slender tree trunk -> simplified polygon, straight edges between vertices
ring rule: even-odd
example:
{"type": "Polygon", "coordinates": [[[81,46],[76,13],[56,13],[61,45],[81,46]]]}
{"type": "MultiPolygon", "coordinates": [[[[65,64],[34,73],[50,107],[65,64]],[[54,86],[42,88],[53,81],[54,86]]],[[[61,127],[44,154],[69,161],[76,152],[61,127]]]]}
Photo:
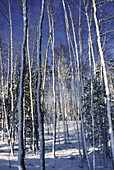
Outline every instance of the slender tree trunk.
{"type": "Polygon", "coordinates": [[[90,72],[91,86],[91,111],[90,109],[92,120],[92,126],[93,140],[93,170],[95,170],[95,145],[94,132],[94,119],[93,106],[93,89],[92,76],[92,70],[91,66],[92,68],[91,63],[91,59],[90,46],[91,45],[90,42],[90,37],[88,38],[89,52],[89,62],[90,72]]]}
{"type": "MultiPolygon", "coordinates": [[[[46,51],[46,56],[44,66],[44,72],[43,85],[43,91],[44,93],[46,79],[46,72],[47,68],[48,54],[49,48],[51,37],[50,35],[49,37],[46,51]]],[[[51,33],[50,32],[50,34],[51,34],[51,33]]]]}
{"type": "Polygon", "coordinates": [[[60,58],[59,56],[58,69],[58,77],[59,85],[60,99],[60,103],[62,116],[63,118],[62,117],[63,121],[64,133],[64,140],[66,144],[66,134],[65,121],[65,105],[64,100],[65,102],[64,95],[65,94],[62,95],[63,92],[64,94],[63,90],[62,89],[63,85],[64,87],[62,79],[64,78],[61,77],[60,70],[60,58]],[[63,98],[62,97],[63,95],[63,98]]]}
{"type": "MultiPolygon", "coordinates": [[[[0,46],[0,56],[1,66],[0,64],[1,68],[1,83],[2,97],[2,110],[1,108],[2,114],[2,142],[4,142],[4,106],[5,108],[4,104],[5,106],[4,97],[4,73],[3,64],[2,53],[1,49],[2,50],[0,46]]],[[[6,126],[7,128],[7,125],[6,126]]]]}
{"type": "MultiPolygon", "coordinates": [[[[92,120],[92,127],[93,141],[93,170],[95,170],[95,146],[94,131],[94,120],[93,105],[93,89],[92,76],[92,72],[91,57],[91,52],[92,54],[93,61],[94,67],[94,78],[96,75],[96,67],[95,62],[93,49],[91,35],[91,26],[90,28],[91,22],[90,24],[89,17],[87,11],[88,9],[89,1],[87,1],[87,5],[85,7],[87,21],[88,27],[89,36],[88,37],[89,54],[89,69],[90,73],[91,87],[91,111],[90,109],[92,120]]],[[[85,2],[84,0],[84,4],[85,6],[85,2]]]]}
{"type": "MultiPolygon", "coordinates": [[[[79,60],[77,47],[77,43],[75,43],[76,47],[76,51],[77,63],[77,72],[76,70],[77,75],[78,76],[76,76],[78,80],[77,81],[77,103],[78,113],[80,114],[81,120],[81,127],[82,131],[83,145],[84,151],[88,165],[88,168],[91,169],[89,160],[87,152],[86,142],[85,137],[83,123],[82,111],[81,104],[81,98],[80,94],[81,90],[80,92],[82,86],[79,84],[81,84],[80,80],[79,65],[79,60]]],[[[72,44],[70,36],[69,27],[69,26],[67,14],[64,0],[62,0],[65,17],[66,29],[66,30],[68,42],[69,48],[69,52],[71,56],[70,46],[70,42],[72,47],[72,44]]]]}
{"type": "Polygon", "coordinates": [[[7,96],[8,98],[9,88],[9,79],[10,67],[10,56],[9,45],[9,41],[8,44],[8,65],[7,78],[7,96]]]}
{"type": "Polygon", "coordinates": [[[42,38],[42,28],[44,15],[45,1],[46,0],[42,0],[42,5],[40,18],[39,27],[39,32],[38,47],[38,52],[37,56],[38,62],[38,78],[37,93],[37,103],[38,117],[39,129],[40,145],[40,168],[41,170],[45,170],[45,150],[44,135],[44,116],[42,112],[41,111],[41,92],[42,80],[41,65],[41,54],[42,38]]]}
{"type": "MultiPolygon", "coordinates": [[[[7,63],[8,61],[7,74],[7,95],[6,96],[9,103],[10,98],[9,100],[9,87],[10,73],[10,53],[9,40],[8,43],[8,59],[7,63]]],[[[8,115],[9,120],[8,123],[8,129],[10,126],[10,116],[8,115]]],[[[9,113],[9,107],[7,107],[7,113],[9,113]]]]}
{"type": "Polygon", "coordinates": [[[25,122],[26,118],[26,112],[25,108],[26,110],[25,106],[26,108],[25,103],[25,87],[24,85],[24,89],[23,100],[23,155],[25,159],[25,157],[26,143],[26,128],[25,130],[26,126],[26,120],[25,122]]]}
{"type": "MultiPolygon", "coordinates": [[[[63,93],[64,97],[64,103],[65,109],[64,107],[65,111],[64,114],[65,112],[65,125],[66,129],[67,139],[69,137],[68,128],[67,114],[67,103],[66,90],[66,80],[64,80],[63,89],[63,91],[64,95],[63,93]]],[[[65,78],[64,77],[64,79],[65,79],[65,78]]]]}
{"type": "MultiPolygon", "coordinates": [[[[74,40],[75,46],[76,54],[75,56],[75,51],[73,50],[73,46],[71,40],[70,40],[73,52],[75,64],[75,78],[76,79],[77,75],[77,71],[76,60],[76,55],[78,58],[78,51],[76,37],[74,25],[72,14],[69,4],[67,3],[70,15],[70,16],[72,27],[74,40]]],[[[75,85],[75,81],[76,80],[74,80],[73,81],[74,85],[75,102],[75,110],[76,122],[77,132],[78,142],[79,146],[78,146],[80,158],[81,160],[82,157],[80,149],[79,133],[79,127],[78,123],[79,123],[77,120],[77,111],[78,111],[79,114],[79,110],[77,110],[77,103],[78,101],[77,102],[77,97],[75,85]]],[[[74,79],[73,76],[72,74],[72,80],[73,78],[74,79]]],[[[76,83],[77,85],[77,80],[76,83]]],[[[73,74],[73,70],[72,73],[73,74]]]]}
{"type": "Polygon", "coordinates": [[[84,132],[83,122],[82,111],[82,89],[83,91],[82,82],[82,42],[81,29],[82,31],[81,24],[81,0],[79,2],[79,41],[80,51],[81,65],[81,75],[80,77],[79,68],[79,56],[77,56],[77,65],[78,79],[78,90],[79,96],[78,94],[79,98],[79,104],[78,102],[79,106],[79,110],[81,119],[81,125],[82,137],[83,141],[82,139],[83,145],[83,151],[84,155],[86,158],[89,170],[91,169],[90,164],[89,158],[87,152],[86,140],[84,132]]]}
{"type": "MultiPolygon", "coordinates": [[[[77,70],[78,63],[79,65],[78,57],[79,59],[77,44],[75,31],[73,19],[71,10],[69,4],[67,3],[70,15],[71,23],[72,25],[73,35],[75,47],[76,52],[74,52],[74,51],[73,45],[71,39],[70,37],[70,41],[72,48],[74,57],[75,65],[75,79],[78,77],[79,78],[77,70]],[[76,65],[76,55],[77,57],[77,67],[76,65]]],[[[79,111],[79,106],[78,108],[77,105],[80,106],[78,104],[78,100],[79,98],[77,93],[79,93],[78,92],[79,90],[77,86],[77,90],[76,89],[75,91],[75,108],[76,122],[77,130],[78,142],[79,146],[77,147],[79,147],[79,151],[80,159],[82,158],[80,148],[79,133],[78,123],[79,123],[77,120],[77,110],[78,112],[78,116],[80,114],[79,111]],[[76,94],[76,90],[77,92],[76,94]]],[[[76,84],[78,86],[78,81],[77,79],[76,84]]],[[[80,34],[81,30],[80,28],[79,30],[79,34],[80,34]]],[[[80,39],[79,39],[80,45],[81,43],[81,39],[80,39]]],[[[83,147],[83,154],[84,152],[84,145],[83,147]]],[[[79,29],[80,27],[80,23],[79,24],[79,29]]],[[[79,38],[81,37],[79,35],[79,38]]],[[[79,20],[80,21],[80,17],[79,20]]],[[[81,94],[80,95],[81,97],[81,94]]]]}
{"type": "Polygon", "coordinates": [[[100,31],[99,29],[97,16],[96,11],[97,13],[96,7],[95,0],[92,0],[93,4],[94,14],[94,20],[96,28],[97,38],[98,47],[101,60],[101,64],[103,68],[104,81],[105,85],[106,92],[107,104],[107,113],[109,125],[109,131],[111,143],[111,147],[113,160],[113,169],[114,167],[114,141],[113,132],[112,125],[111,116],[110,101],[109,92],[108,81],[106,68],[105,64],[103,51],[102,49],[100,35],[100,31]]]}
{"type": "MultiPolygon", "coordinates": [[[[82,66],[83,68],[82,63],[82,27],[81,23],[82,25],[81,20],[81,16],[82,18],[81,11],[81,0],[79,2],[79,42],[80,56],[80,88],[79,86],[80,90],[80,95],[79,93],[80,97],[79,95],[80,99],[80,103],[81,102],[80,106],[82,106],[82,102],[83,90],[83,86],[82,71],[82,66]]],[[[84,141],[82,133],[82,127],[81,130],[81,134],[80,135],[82,143],[83,151],[83,156],[87,155],[84,150],[84,142],[82,141],[84,141]]],[[[75,37],[77,36],[74,36],[75,46],[75,48],[77,48],[76,44],[77,44],[76,38],[75,37]]],[[[88,157],[86,157],[88,163],[88,167],[90,168],[89,161],[88,157]]],[[[78,57],[78,49],[76,55],[77,53],[77,60],[79,56],[78,57]]],[[[83,124],[83,120],[81,120],[81,124],[83,124]]],[[[81,113],[82,115],[82,110],[81,113]]],[[[78,62],[77,63],[78,65],[78,62]]]]}
{"type": "Polygon", "coordinates": [[[53,17],[51,17],[52,21],[52,25],[53,35],[53,41],[50,43],[52,43],[52,47],[53,59],[53,74],[52,72],[53,78],[53,107],[54,111],[53,109],[54,113],[54,117],[53,122],[54,120],[53,131],[53,140],[52,153],[55,158],[55,149],[56,135],[56,107],[55,92],[55,59],[54,46],[54,42],[55,44],[54,39],[54,22],[53,17]]]}
{"type": "MultiPolygon", "coordinates": [[[[78,75],[78,81],[79,91],[78,89],[79,97],[79,102],[80,100],[79,104],[79,108],[78,109],[80,110],[81,124],[81,135],[82,141],[83,153],[83,157],[86,157],[86,159],[88,163],[88,167],[90,168],[90,165],[87,153],[87,150],[85,146],[86,141],[85,136],[83,133],[84,131],[83,126],[82,111],[82,105],[81,107],[82,103],[83,87],[82,72],[82,32],[81,19],[81,15],[82,17],[81,12],[81,0],[79,0],[79,39],[80,55],[80,67],[81,65],[80,69],[81,67],[80,72],[80,76],[79,73],[79,56],[77,52],[77,67],[78,71],[77,69],[78,75]],[[80,86],[79,84],[80,82],[80,86]]],[[[77,47],[75,44],[75,48],[77,48],[77,47]]],[[[75,39],[74,37],[74,41],[76,41],[75,39]]],[[[78,43],[74,43],[76,44],[78,43]]]]}
{"type": "MultiPolygon", "coordinates": [[[[2,142],[4,142],[4,116],[3,105],[1,111],[2,109],[2,118],[1,116],[2,120],[2,142]]],[[[3,87],[2,86],[2,88],[3,88],[3,87]]]]}
{"type": "Polygon", "coordinates": [[[19,108],[18,112],[19,116],[18,134],[18,148],[19,146],[18,153],[18,168],[19,170],[23,170],[25,169],[24,158],[24,148],[23,133],[23,115],[24,117],[23,112],[23,104],[24,88],[25,72],[24,73],[25,69],[25,60],[26,52],[27,30],[27,0],[23,0],[23,19],[24,23],[23,32],[23,36],[22,49],[21,53],[22,51],[21,58],[21,68],[20,81],[20,85],[19,100],[19,108]]]}
{"type": "Polygon", "coordinates": [[[91,35],[91,17],[89,20],[89,16],[87,10],[88,12],[88,8],[89,2],[88,0],[86,6],[85,4],[85,0],[82,1],[84,1],[86,16],[87,22],[89,34],[89,42],[92,55],[93,64],[94,68],[93,71],[94,69],[94,77],[96,77],[96,67],[95,60],[93,47],[91,35]]]}
{"type": "MultiPolygon", "coordinates": [[[[43,79],[42,86],[43,100],[43,106],[44,104],[44,95],[45,87],[46,77],[47,69],[48,55],[49,47],[51,39],[51,37],[50,35],[49,37],[46,51],[46,56],[44,64],[44,70],[43,79]]],[[[49,121],[50,122],[49,120],[48,122],[49,118],[46,113],[47,124],[48,128],[48,135],[49,133],[49,123],[50,125],[49,121]]],[[[49,34],[51,35],[51,33],[49,34]]],[[[48,108],[48,106],[46,107],[48,108]]],[[[49,109],[47,109],[47,110],[48,110],[49,109]]]]}
{"type": "Polygon", "coordinates": [[[29,80],[30,94],[31,108],[32,122],[32,129],[33,133],[32,142],[32,148],[34,154],[35,152],[35,126],[34,117],[33,106],[33,102],[32,87],[32,80],[31,65],[30,59],[29,46],[29,34],[28,25],[27,28],[27,47],[28,61],[29,70],[29,74],[30,82],[29,80]]]}
{"type": "Polygon", "coordinates": [[[5,103],[5,99],[4,84],[4,73],[3,69],[4,71],[3,66],[2,52],[2,48],[0,46],[0,53],[1,67],[1,79],[2,93],[2,112],[3,110],[2,115],[2,117],[3,121],[2,119],[3,129],[4,127],[4,122],[6,125],[6,127],[8,135],[8,141],[10,145],[10,150],[12,154],[13,151],[12,150],[11,139],[8,125],[8,121],[6,109],[5,103]],[[4,121],[5,119],[5,123],[4,121]]]}
{"type": "Polygon", "coordinates": [[[54,32],[54,20],[52,14],[50,13],[48,8],[47,7],[48,16],[49,24],[49,28],[51,39],[52,50],[53,60],[53,70],[52,74],[53,78],[53,115],[54,113],[53,118],[53,137],[52,150],[52,154],[54,158],[55,156],[55,149],[56,135],[56,106],[55,91],[55,59],[54,44],[55,44],[54,37],[55,39],[54,35],[55,37],[54,32]],[[51,16],[51,22],[50,19],[50,14],[51,16]],[[52,25],[51,23],[52,20],[52,25]],[[51,34],[52,31],[52,36],[51,34]]]}
{"type": "MultiPolygon", "coordinates": [[[[17,107],[16,102],[17,100],[18,102],[18,97],[17,90],[18,86],[17,88],[18,84],[17,86],[17,80],[16,82],[17,78],[17,66],[18,60],[18,56],[16,53],[15,60],[15,64],[13,74],[13,79],[14,89],[16,89],[14,95],[13,94],[14,102],[14,111],[15,111],[17,107]]],[[[16,122],[15,124],[16,120],[15,118],[14,121],[14,140],[15,142],[17,135],[18,137],[18,134],[16,130],[16,122]]]]}
{"type": "Polygon", "coordinates": [[[57,121],[58,135],[58,142],[59,144],[58,149],[60,149],[60,118],[61,108],[59,95],[58,95],[57,108],[58,108],[57,121]]]}
{"type": "Polygon", "coordinates": [[[10,85],[11,93],[11,106],[12,120],[12,125],[9,125],[13,127],[11,127],[12,135],[11,133],[12,137],[12,150],[11,154],[13,157],[14,153],[14,150],[13,152],[14,146],[14,121],[15,117],[14,112],[14,108],[13,93],[13,42],[12,38],[13,40],[12,35],[12,24],[11,11],[10,0],[9,1],[9,11],[10,25],[10,37],[11,51],[11,87],[10,85]]]}

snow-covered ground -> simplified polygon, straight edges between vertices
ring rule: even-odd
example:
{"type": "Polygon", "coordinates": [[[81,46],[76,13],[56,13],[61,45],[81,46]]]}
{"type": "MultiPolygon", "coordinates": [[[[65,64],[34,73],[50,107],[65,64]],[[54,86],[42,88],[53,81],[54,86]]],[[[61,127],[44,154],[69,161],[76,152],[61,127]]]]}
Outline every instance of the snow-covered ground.
{"type": "MultiPolygon", "coordinates": [[[[52,155],[51,151],[52,141],[52,136],[47,134],[47,124],[45,127],[45,147],[46,145],[45,162],[46,170],[87,170],[87,164],[80,161],[78,150],[78,144],[77,140],[76,131],[75,122],[68,121],[69,133],[69,139],[67,139],[66,143],[64,143],[63,124],[64,123],[60,122],[60,130],[59,135],[60,133],[60,139],[58,135],[58,129],[57,132],[56,153],[56,158],[53,158],[52,155]]],[[[15,156],[12,158],[10,154],[10,149],[6,142],[1,142],[1,131],[0,133],[0,170],[14,170],[18,169],[17,166],[18,149],[18,145],[16,143],[15,146],[15,156]]],[[[36,154],[33,154],[31,150],[29,145],[28,144],[26,151],[25,161],[25,165],[27,170],[40,170],[39,161],[39,156],[40,158],[39,152],[40,154],[39,150],[36,154]]],[[[104,162],[102,158],[101,158],[99,154],[96,154],[96,170],[112,170],[111,161],[108,161],[107,164],[107,168],[104,168],[104,162]]],[[[90,150],[89,157],[92,162],[92,153],[90,148],[90,150]]]]}

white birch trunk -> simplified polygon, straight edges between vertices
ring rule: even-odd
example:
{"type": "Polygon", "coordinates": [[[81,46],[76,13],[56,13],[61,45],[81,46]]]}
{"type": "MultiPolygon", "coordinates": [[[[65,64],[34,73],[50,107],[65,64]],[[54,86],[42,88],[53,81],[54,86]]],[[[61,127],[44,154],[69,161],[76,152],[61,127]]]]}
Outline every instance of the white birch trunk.
{"type": "MultiPolygon", "coordinates": [[[[51,36],[49,36],[47,47],[46,52],[46,56],[44,66],[44,72],[43,85],[43,91],[44,93],[46,79],[46,70],[48,57],[49,46],[50,44],[51,36]]],[[[50,32],[50,34],[51,34],[51,33],[50,32]]]]}
{"type": "Polygon", "coordinates": [[[95,145],[94,132],[94,121],[93,108],[93,89],[92,76],[92,72],[91,68],[92,70],[91,66],[92,68],[91,63],[91,56],[90,45],[91,47],[90,40],[90,35],[88,39],[89,53],[89,66],[90,68],[89,67],[90,71],[91,87],[91,111],[90,109],[92,120],[92,125],[93,139],[93,170],[95,170],[95,145]]]}
{"type": "Polygon", "coordinates": [[[37,105],[38,117],[39,129],[40,145],[40,168],[41,170],[45,170],[45,150],[44,135],[44,116],[42,112],[41,114],[41,87],[42,79],[41,74],[42,76],[41,71],[41,47],[42,43],[41,45],[42,41],[42,27],[44,15],[45,0],[42,0],[42,5],[40,18],[39,27],[39,32],[38,47],[37,46],[38,50],[37,58],[38,60],[38,78],[37,93],[37,105]]]}
{"type": "Polygon", "coordinates": [[[55,149],[56,135],[56,107],[55,92],[55,59],[54,44],[55,44],[54,37],[55,39],[54,30],[54,20],[52,14],[51,15],[51,21],[50,20],[50,13],[48,7],[47,10],[48,14],[49,28],[51,39],[52,50],[53,60],[53,70],[52,74],[53,80],[53,115],[54,113],[53,118],[53,136],[52,151],[52,156],[55,157],[55,149]],[[52,31],[52,36],[51,33],[51,29],[52,31]],[[52,24],[51,22],[52,21],[52,24]]]}
{"type": "MultiPolygon", "coordinates": [[[[13,152],[14,144],[14,120],[15,118],[13,109],[14,105],[13,96],[13,42],[12,38],[13,40],[12,35],[12,24],[11,11],[10,0],[9,1],[9,12],[10,26],[10,37],[11,51],[11,87],[10,85],[11,89],[10,87],[11,93],[11,106],[12,120],[12,125],[9,125],[13,127],[11,127],[12,131],[11,129],[12,133],[12,150],[13,152]]],[[[11,155],[13,156],[14,154],[12,151],[11,155]]]]}
{"type": "MultiPolygon", "coordinates": [[[[94,131],[94,121],[93,106],[93,89],[92,76],[92,72],[91,57],[91,52],[92,54],[93,61],[94,67],[94,77],[96,77],[96,67],[95,62],[93,49],[91,35],[91,26],[90,28],[91,22],[90,24],[89,17],[87,11],[88,9],[89,1],[88,1],[86,6],[85,7],[87,21],[88,27],[89,37],[88,35],[88,40],[89,54],[89,69],[90,73],[91,85],[91,111],[90,109],[92,120],[92,125],[93,139],[93,170],[95,170],[95,146],[94,131]]],[[[84,0],[84,4],[85,6],[85,2],[84,0]]]]}
{"type": "Polygon", "coordinates": [[[111,147],[113,160],[113,168],[114,166],[114,140],[113,133],[112,124],[111,117],[110,102],[109,91],[108,82],[107,73],[105,64],[103,51],[102,49],[100,36],[100,32],[98,24],[97,13],[96,15],[97,10],[96,7],[95,0],[92,0],[93,4],[94,14],[94,20],[96,28],[97,38],[98,47],[101,60],[101,64],[103,68],[104,81],[105,85],[106,92],[107,104],[107,113],[109,125],[109,131],[111,143],[111,147]]]}
{"type": "MultiPolygon", "coordinates": [[[[4,113],[5,111],[6,112],[5,103],[4,90],[4,73],[3,69],[4,71],[3,67],[3,63],[2,54],[1,50],[2,50],[0,46],[0,54],[1,68],[1,82],[2,96],[2,142],[4,142],[4,113]]],[[[9,131],[8,128],[8,124],[6,124],[7,132],[9,131]]],[[[8,123],[8,122],[7,121],[7,123],[8,123]]],[[[6,113],[5,113],[5,114],[6,114],[6,113]]]]}
{"type": "Polygon", "coordinates": [[[96,77],[96,67],[95,60],[93,47],[91,35],[91,20],[89,18],[87,10],[88,10],[89,1],[88,1],[86,6],[85,4],[85,0],[82,1],[84,1],[86,16],[87,22],[89,34],[89,40],[88,40],[90,44],[90,48],[91,50],[93,63],[94,69],[94,77],[96,77]]]}
{"type": "MultiPolygon", "coordinates": [[[[81,103],[80,88],[81,90],[80,86],[81,88],[80,82],[81,84],[80,80],[79,65],[79,59],[77,47],[77,43],[75,43],[76,47],[75,45],[76,49],[77,64],[77,72],[76,70],[77,75],[76,77],[78,78],[77,83],[77,96],[78,100],[77,98],[78,113],[80,113],[81,120],[82,134],[83,138],[84,148],[85,153],[87,162],[88,164],[88,168],[91,169],[90,166],[89,160],[87,152],[86,143],[83,124],[82,112],[81,103]]],[[[64,0],[62,0],[65,17],[66,29],[66,30],[68,42],[69,48],[69,52],[71,56],[70,48],[71,37],[70,39],[70,37],[69,26],[67,14],[64,0]]],[[[73,29],[73,25],[72,23],[72,27],[73,29]]],[[[73,33],[74,37],[75,38],[75,36],[73,33]]],[[[73,24],[72,20],[71,21],[73,24]]],[[[75,39],[73,40],[75,41],[75,39]]],[[[71,16],[71,13],[70,14],[71,16]]]]}
{"type": "Polygon", "coordinates": [[[30,94],[31,108],[32,122],[32,129],[33,133],[32,142],[32,148],[34,154],[35,152],[35,127],[34,118],[33,107],[33,103],[32,88],[32,80],[31,65],[30,59],[29,46],[29,32],[28,31],[29,31],[27,27],[27,46],[28,61],[29,70],[29,74],[30,82],[29,80],[30,94]]]}
{"type": "Polygon", "coordinates": [[[23,103],[24,87],[23,89],[25,76],[24,70],[25,68],[25,59],[26,47],[26,43],[27,27],[27,0],[23,0],[23,20],[24,24],[23,29],[23,40],[22,44],[21,59],[21,68],[20,81],[20,85],[19,100],[19,106],[18,110],[19,118],[18,133],[18,149],[19,147],[18,152],[18,168],[19,170],[23,170],[25,169],[24,158],[24,148],[23,133],[23,103]]]}
{"type": "MultiPolygon", "coordinates": [[[[10,148],[11,154],[13,152],[12,149],[11,141],[10,134],[8,126],[8,122],[6,109],[5,102],[5,98],[4,85],[4,78],[3,67],[2,54],[2,50],[0,46],[0,53],[1,67],[1,79],[2,93],[2,109],[3,113],[2,114],[2,118],[5,117],[5,122],[8,135],[8,141],[10,144],[10,148]]],[[[4,127],[4,122],[2,122],[3,124],[4,127]]],[[[2,121],[4,121],[3,119],[2,121]]]]}
{"type": "Polygon", "coordinates": [[[7,78],[7,96],[8,98],[9,85],[9,78],[10,66],[10,58],[9,45],[9,41],[8,44],[8,65],[7,78]]]}
{"type": "Polygon", "coordinates": [[[60,99],[61,111],[62,115],[63,119],[62,117],[63,121],[64,133],[64,140],[66,144],[66,134],[65,121],[65,109],[64,102],[65,98],[64,100],[64,94],[62,99],[62,89],[63,85],[62,78],[60,72],[60,57],[59,55],[58,69],[58,75],[59,87],[60,95],[60,99]]]}
{"type": "MultiPolygon", "coordinates": [[[[76,54],[75,56],[75,52],[73,46],[72,41],[70,40],[73,52],[74,59],[75,63],[75,79],[76,79],[77,75],[77,71],[76,60],[76,55],[78,58],[78,53],[77,44],[75,31],[74,26],[72,14],[69,4],[67,3],[70,15],[70,16],[72,27],[74,40],[75,46],[76,54]]],[[[76,122],[77,132],[78,142],[79,146],[78,147],[79,151],[80,159],[82,158],[81,153],[80,147],[79,134],[79,128],[77,118],[77,110],[79,114],[79,109],[77,109],[77,101],[78,103],[77,97],[78,99],[75,86],[77,84],[77,80],[76,80],[72,80],[74,85],[74,89],[75,99],[75,110],[76,122]]],[[[74,79],[74,77],[72,74],[72,79],[74,79]]]]}
{"type": "MultiPolygon", "coordinates": [[[[82,62],[81,65],[81,76],[80,78],[79,67],[79,56],[77,56],[77,65],[78,79],[78,91],[79,101],[78,106],[79,104],[79,109],[81,120],[81,125],[83,144],[85,146],[83,146],[85,157],[86,155],[86,158],[89,170],[91,169],[89,159],[87,152],[86,140],[84,132],[83,122],[82,111],[82,105],[81,107],[82,103],[82,62]]],[[[80,57],[82,61],[82,43],[81,28],[81,0],[79,2],[79,39],[80,53],[80,57]]]]}
{"type": "MultiPolygon", "coordinates": [[[[79,41],[80,55],[80,99],[82,105],[83,88],[83,84],[82,75],[82,33],[81,18],[81,0],[79,2],[79,41]]],[[[81,134],[82,142],[83,152],[83,156],[85,156],[84,145],[82,131],[82,127],[81,130],[81,134]]],[[[75,37],[74,40],[75,41],[76,41],[75,37]]],[[[82,120],[81,123],[83,123],[82,120]]],[[[76,49],[76,46],[75,47],[76,49]]],[[[78,119],[79,121],[79,118],[78,119]]]]}
{"type": "Polygon", "coordinates": [[[54,122],[53,127],[53,140],[52,153],[55,158],[55,149],[56,135],[56,108],[55,93],[55,59],[54,46],[54,42],[55,44],[54,39],[54,22],[53,17],[51,17],[52,21],[52,25],[53,35],[53,40],[51,42],[52,46],[53,60],[53,73],[52,71],[53,79],[53,107],[54,111],[53,109],[54,113],[54,119],[53,122],[54,120],[53,124],[54,122]]]}

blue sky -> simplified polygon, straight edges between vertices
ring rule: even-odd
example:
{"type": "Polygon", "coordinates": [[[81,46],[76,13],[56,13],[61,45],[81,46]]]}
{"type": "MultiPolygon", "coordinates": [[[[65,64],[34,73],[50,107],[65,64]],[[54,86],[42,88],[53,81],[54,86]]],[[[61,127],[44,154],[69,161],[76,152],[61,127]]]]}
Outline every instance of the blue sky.
{"type": "MultiPolygon", "coordinates": [[[[67,46],[67,41],[65,23],[64,14],[61,0],[56,0],[52,1],[52,11],[55,12],[54,18],[55,24],[54,22],[55,30],[55,48],[58,48],[59,44],[59,43],[63,44],[67,46]]],[[[23,33],[23,25],[22,10],[18,2],[18,0],[11,0],[11,12],[12,16],[13,32],[13,43],[17,51],[21,50],[22,37],[23,33]]],[[[37,27],[40,14],[41,4],[41,0],[34,0],[32,1],[28,0],[28,8],[29,14],[28,12],[29,31],[30,31],[29,35],[30,45],[30,53],[32,53],[32,48],[34,39],[36,39],[36,27],[37,27]]],[[[0,38],[1,38],[3,42],[7,44],[8,40],[10,40],[10,36],[8,6],[8,1],[1,0],[0,3],[0,23],[1,21],[0,30],[0,38]]],[[[75,30],[77,38],[78,48],[79,48],[78,38],[79,36],[79,31],[78,33],[79,27],[78,21],[79,7],[79,1],[75,0],[73,2],[69,1],[73,16],[75,28],[75,30]]],[[[86,19],[84,13],[84,7],[82,2],[82,30],[83,48],[83,52],[85,57],[88,44],[88,35],[87,24],[86,19]]],[[[114,14],[114,1],[103,6],[98,10],[97,14],[101,19],[104,18],[111,16],[114,14]]],[[[47,12],[45,8],[45,13],[43,27],[43,38],[42,43],[43,49],[42,51],[45,56],[45,52],[47,45],[49,34],[47,12]]],[[[94,22],[92,22],[92,28],[93,40],[96,35],[95,34],[95,29],[94,22]]],[[[109,30],[113,29],[113,21],[109,22],[108,26],[109,30]]],[[[70,19],[69,20],[70,28],[72,39],[73,37],[70,19]]],[[[113,43],[113,38],[108,44],[109,46],[114,44],[113,43]]],[[[97,50],[97,47],[96,42],[94,39],[95,44],[94,45],[94,49],[97,50]]],[[[105,23],[103,26],[102,33],[105,31],[105,23]]],[[[106,35],[110,38],[110,34],[112,37],[113,32],[106,35]]],[[[108,52],[114,53],[114,49],[113,48],[108,52]]],[[[97,3],[99,2],[101,1],[97,1],[97,3]]],[[[68,13],[68,8],[67,11],[68,13]]],[[[68,16],[69,18],[69,13],[68,16]]],[[[96,55],[97,57],[97,52],[96,55]]]]}

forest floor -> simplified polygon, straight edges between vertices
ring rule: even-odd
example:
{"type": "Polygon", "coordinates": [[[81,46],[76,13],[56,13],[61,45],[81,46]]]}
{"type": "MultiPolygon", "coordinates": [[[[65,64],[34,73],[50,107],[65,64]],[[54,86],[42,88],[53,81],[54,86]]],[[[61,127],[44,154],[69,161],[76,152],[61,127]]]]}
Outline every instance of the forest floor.
{"type": "MultiPolygon", "coordinates": [[[[78,149],[78,143],[77,139],[76,132],[75,122],[68,121],[69,135],[69,140],[68,138],[65,144],[64,141],[63,124],[64,123],[60,122],[60,131],[58,136],[58,130],[57,133],[56,152],[56,158],[54,158],[53,159],[51,150],[52,142],[52,135],[48,135],[47,126],[45,126],[45,162],[46,170],[88,170],[86,162],[84,162],[80,161],[80,159],[78,149]]],[[[10,154],[10,149],[6,141],[3,143],[1,140],[1,130],[0,132],[0,170],[17,170],[18,168],[17,169],[18,161],[17,163],[18,155],[18,146],[19,145],[15,144],[14,151],[14,156],[13,158],[10,154]]],[[[40,154],[39,150],[36,154],[33,154],[30,148],[29,141],[28,139],[28,143],[26,148],[25,161],[25,165],[27,170],[40,170],[40,162],[39,157],[40,159],[40,154]]],[[[107,167],[108,168],[104,167],[104,161],[101,155],[96,152],[96,170],[112,170],[112,165],[110,160],[107,160],[107,167]]],[[[90,148],[89,151],[89,158],[92,165],[92,151],[91,153],[92,148],[90,148]]]]}

